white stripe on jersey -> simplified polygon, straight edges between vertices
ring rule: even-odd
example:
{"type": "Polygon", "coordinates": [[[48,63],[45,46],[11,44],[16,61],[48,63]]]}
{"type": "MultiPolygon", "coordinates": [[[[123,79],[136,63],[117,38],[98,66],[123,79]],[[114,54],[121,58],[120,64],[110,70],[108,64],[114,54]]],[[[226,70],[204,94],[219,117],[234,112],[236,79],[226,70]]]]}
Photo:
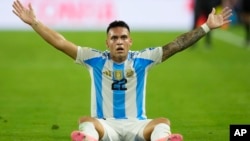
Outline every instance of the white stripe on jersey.
{"type": "Polygon", "coordinates": [[[77,55],[76,62],[86,66],[90,72],[91,80],[91,116],[99,118],[114,118],[118,119],[131,118],[146,119],[145,103],[146,85],[147,73],[149,68],[156,64],[160,63],[162,58],[162,47],[152,48],[148,48],[142,51],[129,51],[127,60],[124,62],[119,64],[114,62],[110,59],[109,51],[101,52],[100,51],[85,47],[79,47],[77,55]]]}

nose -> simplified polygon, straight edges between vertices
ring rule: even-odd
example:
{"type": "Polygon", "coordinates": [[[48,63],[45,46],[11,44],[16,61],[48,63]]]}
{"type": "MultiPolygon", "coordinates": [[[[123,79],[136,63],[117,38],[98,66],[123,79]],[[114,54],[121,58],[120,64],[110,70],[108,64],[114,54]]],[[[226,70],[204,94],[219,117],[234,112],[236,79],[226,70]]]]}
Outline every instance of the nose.
{"type": "Polygon", "coordinates": [[[119,38],[118,37],[117,44],[122,44],[122,40],[123,39],[119,38]]]}

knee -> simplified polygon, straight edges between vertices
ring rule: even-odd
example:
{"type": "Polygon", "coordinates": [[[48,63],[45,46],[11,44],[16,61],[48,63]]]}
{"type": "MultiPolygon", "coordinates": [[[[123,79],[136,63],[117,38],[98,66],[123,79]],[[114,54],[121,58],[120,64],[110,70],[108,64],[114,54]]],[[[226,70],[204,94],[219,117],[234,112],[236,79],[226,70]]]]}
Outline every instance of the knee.
{"type": "Polygon", "coordinates": [[[80,118],[78,122],[80,123],[78,124],[85,122],[94,122],[96,120],[92,117],[88,116],[84,116],[80,118]]]}
{"type": "Polygon", "coordinates": [[[154,122],[157,124],[164,123],[169,125],[170,127],[170,120],[166,118],[162,117],[156,119],[154,119],[154,122]]]}
{"type": "Polygon", "coordinates": [[[100,138],[102,138],[104,135],[104,129],[101,123],[95,118],[88,116],[84,116],[80,118],[79,121],[79,126],[81,123],[88,122],[92,122],[93,123],[95,128],[98,133],[100,138]]]}

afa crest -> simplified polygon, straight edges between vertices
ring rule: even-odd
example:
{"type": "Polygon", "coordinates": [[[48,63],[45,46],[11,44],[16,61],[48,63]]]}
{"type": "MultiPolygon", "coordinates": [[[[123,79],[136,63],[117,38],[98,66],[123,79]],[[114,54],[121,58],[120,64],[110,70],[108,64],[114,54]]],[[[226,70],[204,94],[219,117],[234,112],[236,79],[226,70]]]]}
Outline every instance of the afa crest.
{"type": "Polygon", "coordinates": [[[115,70],[113,74],[115,80],[122,80],[123,78],[123,72],[120,70],[115,70]]]}

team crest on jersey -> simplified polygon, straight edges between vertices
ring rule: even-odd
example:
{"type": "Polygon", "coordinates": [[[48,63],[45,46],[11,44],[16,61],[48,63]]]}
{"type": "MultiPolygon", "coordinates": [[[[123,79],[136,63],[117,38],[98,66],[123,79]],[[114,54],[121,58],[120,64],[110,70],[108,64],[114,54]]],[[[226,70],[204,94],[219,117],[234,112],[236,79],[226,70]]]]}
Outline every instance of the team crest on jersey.
{"type": "Polygon", "coordinates": [[[127,71],[126,69],[126,77],[130,77],[134,75],[134,71],[132,69],[128,69],[127,71]]]}
{"type": "Polygon", "coordinates": [[[119,80],[123,79],[123,74],[121,70],[118,70],[114,71],[114,76],[115,80],[119,80]]]}

